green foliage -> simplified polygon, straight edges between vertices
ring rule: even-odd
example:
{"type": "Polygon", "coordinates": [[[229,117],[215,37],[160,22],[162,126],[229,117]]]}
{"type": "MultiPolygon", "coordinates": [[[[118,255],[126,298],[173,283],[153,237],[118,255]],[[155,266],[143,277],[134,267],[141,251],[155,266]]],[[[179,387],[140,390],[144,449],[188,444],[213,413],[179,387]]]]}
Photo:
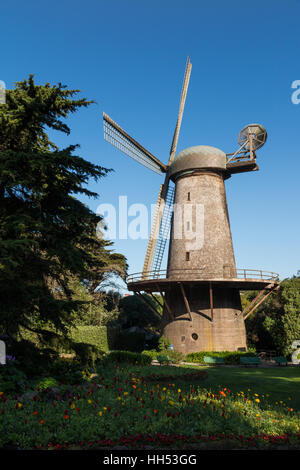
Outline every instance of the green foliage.
{"type": "Polygon", "coordinates": [[[170,340],[163,336],[161,336],[158,342],[158,347],[159,351],[168,351],[170,350],[171,342],[170,340]]]}
{"type": "Polygon", "coordinates": [[[148,355],[153,361],[153,359],[157,359],[157,355],[159,354],[158,351],[154,350],[146,350],[142,351],[143,356],[144,355],[148,355]]]}
{"type": "MultiPolygon", "coordinates": [[[[78,326],[70,328],[67,335],[65,336],[49,331],[43,331],[43,336],[41,339],[38,334],[34,332],[26,330],[21,330],[22,334],[21,337],[29,343],[34,344],[36,348],[42,348],[44,344],[41,340],[45,338],[47,346],[51,346],[56,353],[72,353],[74,350],[74,343],[84,343],[96,346],[101,350],[105,352],[115,347],[118,338],[119,328],[115,327],[99,326],[78,326]]],[[[23,346],[15,346],[14,349],[17,348],[21,350],[23,346]]]]}
{"type": "Polygon", "coordinates": [[[240,357],[247,356],[253,357],[257,355],[254,350],[248,350],[248,352],[236,351],[237,352],[227,351],[218,351],[214,352],[210,351],[205,351],[190,353],[185,356],[185,361],[187,362],[194,363],[205,364],[204,359],[205,356],[212,357],[216,357],[223,358],[225,364],[240,364],[240,357]]]}
{"type": "Polygon", "coordinates": [[[70,330],[70,335],[72,339],[75,343],[85,343],[96,346],[104,352],[108,352],[109,348],[108,332],[108,328],[105,326],[79,326],[70,330]]]}
{"type": "Polygon", "coordinates": [[[144,349],[145,345],[145,331],[142,329],[136,328],[132,331],[129,327],[129,329],[120,330],[117,340],[116,344],[119,350],[126,350],[134,352],[140,352],[144,349]]]}
{"type": "MultiPolygon", "coordinates": [[[[294,276],[281,282],[279,292],[271,294],[261,306],[246,320],[246,326],[248,343],[254,343],[257,349],[272,350],[276,350],[278,354],[288,355],[292,352],[290,347],[293,341],[300,338],[300,278],[298,273],[298,276],[294,276]]],[[[247,292],[242,295],[242,302],[245,307],[256,296],[257,292],[247,292]]]]}
{"type": "Polygon", "coordinates": [[[292,351],[291,345],[294,340],[300,339],[300,277],[293,277],[292,279],[287,279],[281,283],[278,297],[281,307],[276,313],[265,318],[264,323],[264,327],[272,337],[277,351],[282,354],[289,356],[292,351]]]}
{"type": "Polygon", "coordinates": [[[52,377],[46,377],[44,378],[39,380],[36,384],[36,388],[41,391],[43,391],[52,388],[58,387],[58,381],[52,377]]]}
{"type": "MultiPolygon", "coordinates": [[[[157,327],[160,323],[161,317],[152,310],[147,304],[136,295],[130,295],[122,298],[119,303],[120,314],[118,320],[123,329],[127,329],[131,327],[136,326],[140,328],[153,327],[157,327]]],[[[154,300],[149,296],[147,294],[147,301],[155,307],[156,307],[154,300]]]]}
{"type": "Polygon", "coordinates": [[[151,357],[145,354],[138,353],[130,351],[112,351],[108,354],[107,359],[107,361],[110,361],[120,363],[128,363],[138,365],[150,365],[152,360],[151,357]]]}
{"type": "Polygon", "coordinates": [[[62,85],[37,85],[31,75],[27,80],[17,82],[14,90],[6,90],[6,104],[0,105],[0,320],[2,330],[15,338],[21,327],[34,330],[40,335],[50,327],[65,334],[68,326],[86,312],[86,305],[91,299],[77,298],[72,285],[74,278],[83,281],[96,304],[96,289],[107,273],[125,274],[126,264],[124,256],[114,253],[111,248],[112,243],[96,235],[96,228],[103,220],[76,197],[94,197],[98,195],[85,187],[91,179],[97,181],[108,174],[110,170],[93,164],[74,154],[78,146],[72,145],[60,150],[48,137],[47,130],[57,130],[69,135],[70,130],[63,120],[82,107],[87,107],[93,102],[74,98],[80,91],[67,89],[62,85]]]}
{"type": "Polygon", "coordinates": [[[169,364],[171,361],[170,357],[168,356],[170,355],[162,354],[158,354],[157,357],[157,361],[161,364],[169,364]]]}
{"type": "Polygon", "coordinates": [[[18,361],[9,361],[4,365],[0,365],[0,391],[7,393],[21,392],[25,390],[28,380],[26,374],[20,369],[18,361]]]}

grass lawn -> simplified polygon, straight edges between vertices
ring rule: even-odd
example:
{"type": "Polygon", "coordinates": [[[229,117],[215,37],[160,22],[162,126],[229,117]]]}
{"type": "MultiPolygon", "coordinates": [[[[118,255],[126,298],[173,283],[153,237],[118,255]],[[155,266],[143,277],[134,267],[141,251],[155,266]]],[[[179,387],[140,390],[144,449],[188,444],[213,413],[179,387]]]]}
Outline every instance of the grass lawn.
{"type": "MultiPolygon", "coordinates": [[[[234,392],[242,391],[247,392],[249,388],[254,393],[269,395],[269,401],[274,403],[281,401],[285,401],[291,405],[294,409],[300,411],[300,366],[290,366],[286,367],[282,366],[266,368],[256,367],[223,367],[218,366],[214,367],[204,367],[200,369],[208,371],[208,378],[201,384],[207,388],[216,389],[216,387],[228,387],[234,392]]],[[[184,366],[189,369],[193,367],[199,370],[199,367],[193,366],[184,366]]]]}

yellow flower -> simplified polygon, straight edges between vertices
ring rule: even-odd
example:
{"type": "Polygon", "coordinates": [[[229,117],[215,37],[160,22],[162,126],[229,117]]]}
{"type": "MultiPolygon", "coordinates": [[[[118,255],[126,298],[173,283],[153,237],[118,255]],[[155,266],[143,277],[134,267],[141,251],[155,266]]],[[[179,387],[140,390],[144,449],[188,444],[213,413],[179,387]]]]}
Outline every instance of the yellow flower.
{"type": "Polygon", "coordinates": [[[75,404],[73,402],[70,406],[71,409],[74,409],[75,408],[75,404]]]}
{"type": "Polygon", "coordinates": [[[119,396],[116,398],[119,400],[121,400],[121,397],[119,396]]]}
{"type": "Polygon", "coordinates": [[[128,395],[128,392],[124,392],[124,396],[128,395]]]}
{"type": "Polygon", "coordinates": [[[107,407],[103,407],[103,410],[106,411],[107,409],[107,407]]]}
{"type": "Polygon", "coordinates": [[[88,402],[90,405],[92,402],[92,400],[89,399],[88,402]]]}
{"type": "Polygon", "coordinates": [[[260,399],[259,400],[258,398],[254,400],[258,403],[260,402],[260,399]]]}
{"type": "Polygon", "coordinates": [[[178,393],[181,393],[181,389],[178,389],[178,393]]]}
{"type": "Polygon", "coordinates": [[[174,405],[174,402],[171,400],[170,399],[168,403],[172,406],[174,405]]]}
{"type": "Polygon", "coordinates": [[[19,402],[17,406],[20,408],[22,407],[22,403],[19,402]]]}
{"type": "Polygon", "coordinates": [[[99,416],[102,416],[103,412],[101,411],[99,411],[98,415],[99,413],[99,416]]]}

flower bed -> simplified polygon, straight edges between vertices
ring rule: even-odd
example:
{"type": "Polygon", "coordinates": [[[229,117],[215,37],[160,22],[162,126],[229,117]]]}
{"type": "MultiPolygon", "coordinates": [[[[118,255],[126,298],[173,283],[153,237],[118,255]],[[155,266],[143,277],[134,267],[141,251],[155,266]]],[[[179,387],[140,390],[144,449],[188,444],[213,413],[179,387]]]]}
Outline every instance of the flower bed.
{"type": "Polygon", "coordinates": [[[99,375],[92,382],[73,386],[63,385],[42,390],[31,390],[19,395],[0,393],[0,427],[6,431],[0,435],[0,447],[15,446],[22,449],[43,448],[61,448],[110,447],[120,445],[130,448],[148,446],[152,448],[170,447],[175,448],[191,448],[216,446],[227,447],[268,447],[282,444],[293,448],[299,446],[300,413],[295,411],[285,403],[271,404],[267,397],[250,391],[235,393],[224,387],[211,391],[200,387],[189,372],[180,368],[161,368],[159,377],[149,373],[149,367],[125,366],[121,368],[115,365],[98,371],[99,375]],[[188,382],[184,380],[190,375],[188,382]]]}

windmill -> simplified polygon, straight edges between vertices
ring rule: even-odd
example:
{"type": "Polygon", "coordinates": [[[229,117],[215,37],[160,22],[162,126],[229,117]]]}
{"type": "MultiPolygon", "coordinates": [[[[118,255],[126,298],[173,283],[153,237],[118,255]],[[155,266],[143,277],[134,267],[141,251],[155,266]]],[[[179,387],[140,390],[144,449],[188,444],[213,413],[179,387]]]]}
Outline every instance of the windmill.
{"type": "Polygon", "coordinates": [[[258,170],[256,159],[256,151],[263,146],[267,138],[267,131],[259,124],[249,124],[240,131],[238,139],[239,148],[234,152],[226,154],[215,147],[200,145],[187,148],[176,155],[177,146],[192,66],[188,57],[186,65],[177,120],[167,164],[165,164],[142,146],[105,113],[103,113],[104,139],[124,153],[158,174],[165,174],[164,182],[160,186],[142,273],[131,274],[127,280],[128,289],[141,297],[152,309],[157,310],[144,294],[150,294],[156,303],[163,307],[161,332],[172,341],[174,348],[185,353],[203,350],[247,350],[244,320],[280,285],[278,275],[272,272],[236,268],[227,206],[224,181],[234,174],[258,170]],[[258,290],[258,296],[242,311],[240,295],[240,290],[258,290]],[[170,232],[167,270],[161,270],[161,266],[170,232]],[[163,302],[161,305],[155,293],[160,293],[163,302]]]}

